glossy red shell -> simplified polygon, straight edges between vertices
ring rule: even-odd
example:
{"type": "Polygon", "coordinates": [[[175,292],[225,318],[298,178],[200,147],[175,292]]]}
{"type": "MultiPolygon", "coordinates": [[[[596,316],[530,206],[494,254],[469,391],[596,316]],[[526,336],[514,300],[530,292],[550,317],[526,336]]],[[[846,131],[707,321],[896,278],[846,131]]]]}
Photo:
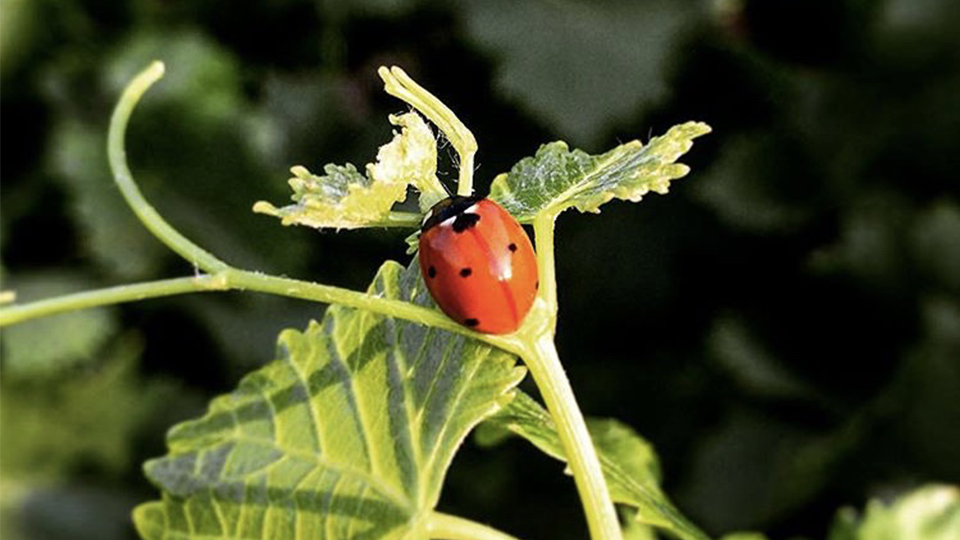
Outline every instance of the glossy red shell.
{"type": "Polygon", "coordinates": [[[432,220],[427,219],[419,240],[419,262],[423,278],[430,293],[443,312],[456,321],[477,331],[492,334],[508,333],[517,329],[532,306],[539,286],[535,253],[529,238],[521,226],[507,211],[491,200],[454,197],[437,204],[431,212],[432,220]],[[459,208],[451,207],[452,200],[459,200],[459,208]]]}

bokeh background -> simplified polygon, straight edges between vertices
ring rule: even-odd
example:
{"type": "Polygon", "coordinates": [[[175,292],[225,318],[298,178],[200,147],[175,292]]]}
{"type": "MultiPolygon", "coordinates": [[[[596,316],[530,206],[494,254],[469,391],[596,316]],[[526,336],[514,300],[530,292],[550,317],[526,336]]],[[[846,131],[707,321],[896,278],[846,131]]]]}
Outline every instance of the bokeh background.
{"type": "MultiPolygon", "coordinates": [[[[405,107],[382,92],[376,66],[397,63],[452,106],[480,141],[478,187],[555,138],[594,153],[690,119],[706,121],[715,129],[684,159],[694,170],[665,196],[650,195],[641,204],[611,203],[598,215],[563,214],[557,240],[561,312],[558,345],[586,413],[624,419],[652,442],[661,456],[667,490],[689,517],[713,534],[756,528],[776,539],[824,536],[836,509],[933,481],[960,482],[960,48],[960,3],[950,0],[493,1],[339,0],[3,0],[0,4],[0,108],[3,120],[0,250],[4,289],[15,288],[21,300],[110,285],[190,274],[194,270],[150,237],[124,205],[108,174],[104,145],[109,112],[129,78],[156,57],[166,62],[167,74],[136,111],[127,137],[131,166],[146,195],[166,218],[201,245],[242,267],[363,289],[384,258],[406,261],[404,231],[323,232],[287,227],[249,211],[254,200],[287,201],[288,166],[370,161],[391,135],[386,116],[405,107]]],[[[323,307],[289,299],[233,293],[155,300],[38,321],[2,330],[1,481],[3,539],[133,539],[128,514],[134,504],[157,496],[139,470],[144,459],[164,453],[163,434],[173,423],[199,414],[213,395],[229,391],[245,373],[271,359],[277,332],[321,316],[323,307]]],[[[572,484],[557,464],[518,440],[490,451],[468,443],[453,465],[440,506],[533,540],[587,537],[572,484]]],[[[446,147],[442,168],[447,180],[457,176],[446,147]]]]}

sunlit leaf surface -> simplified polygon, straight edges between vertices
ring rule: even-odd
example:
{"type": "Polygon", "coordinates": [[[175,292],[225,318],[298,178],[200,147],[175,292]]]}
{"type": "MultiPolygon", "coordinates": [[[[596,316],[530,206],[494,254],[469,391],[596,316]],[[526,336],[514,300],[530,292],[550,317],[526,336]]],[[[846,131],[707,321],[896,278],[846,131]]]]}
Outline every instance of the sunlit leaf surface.
{"type": "Polygon", "coordinates": [[[579,150],[571,151],[564,142],[554,142],[541,146],[535,156],[523,159],[507,173],[499,175],[492,183],[490,198],[498,202],[519,220],[528,221],[541,212],[558,213],[573,206],[582,212],[599,212],[601,205],[615,198],[637,202],[650,191],[666,194],[671,180],[685,176],[689,170],[686,165],[676,163],[677,159],[691,148],[694,138],[710,132],[709,126],[699,122],[689,122],[672,127],[665,135],[653,138],[645,145],[635,140],[619,146],[604,154],[593,156],[579,150]]]}
{"type": "MultiPolygon", "coordinates": [[[[361,311],[331,306],[320,323],[312,322],[305,332],[286,330],[280,335],[277,360],[246,377],[236,391],[213,401],[205,417],[176,426],[168,435],[169,454],[146,464],[147,476],[164,490],[163,501],[144,504],[134,512],[138,528],[144,539],[220,538],[289,539],[349,539],[414,538],[423,525],[423,516],[436,505],[446,470],[459,444],[476,423],[499,410],[525,372],[511,356],[463,337],[361,311]]],[[[369,291],[382,297],[430,302],[415,263],[406,270],[392,261],[382,267],[369,291]]]]}

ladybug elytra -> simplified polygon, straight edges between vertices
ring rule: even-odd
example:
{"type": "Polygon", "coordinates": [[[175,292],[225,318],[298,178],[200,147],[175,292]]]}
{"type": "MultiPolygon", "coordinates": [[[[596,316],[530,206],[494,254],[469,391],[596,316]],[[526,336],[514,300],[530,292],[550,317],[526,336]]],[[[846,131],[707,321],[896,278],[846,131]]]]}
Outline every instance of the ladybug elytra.
{"type": "Polygon", "coordinates": [[[529,238],[518,221],[494,201],[478,197],[452,196],[434,205],[423,220],[419,242],[419,263],[423,278],[431,295],[443,312],[456,321],[479,332],[497,334],[511,333],[518,328],[534,302],[539,285],[535,253],[529,238]]]}

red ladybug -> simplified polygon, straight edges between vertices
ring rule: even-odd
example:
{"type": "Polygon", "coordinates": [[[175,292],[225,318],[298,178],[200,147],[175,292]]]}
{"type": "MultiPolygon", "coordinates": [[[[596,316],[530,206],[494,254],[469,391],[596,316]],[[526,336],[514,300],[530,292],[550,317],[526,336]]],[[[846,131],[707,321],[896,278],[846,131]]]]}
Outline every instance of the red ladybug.
{"type": "Polygon", "coordinates": [[[478,197],[453,196],[436,204],[425,216],[419,241],[419,262],[423,278],[431,295],[443,312],[456,321],[479,332],[494,334],[508,333],[517,329],[532,306],[539,286],[536,258],[532,244],[520,224],[503,208],[491,200],[478,197]]]}

